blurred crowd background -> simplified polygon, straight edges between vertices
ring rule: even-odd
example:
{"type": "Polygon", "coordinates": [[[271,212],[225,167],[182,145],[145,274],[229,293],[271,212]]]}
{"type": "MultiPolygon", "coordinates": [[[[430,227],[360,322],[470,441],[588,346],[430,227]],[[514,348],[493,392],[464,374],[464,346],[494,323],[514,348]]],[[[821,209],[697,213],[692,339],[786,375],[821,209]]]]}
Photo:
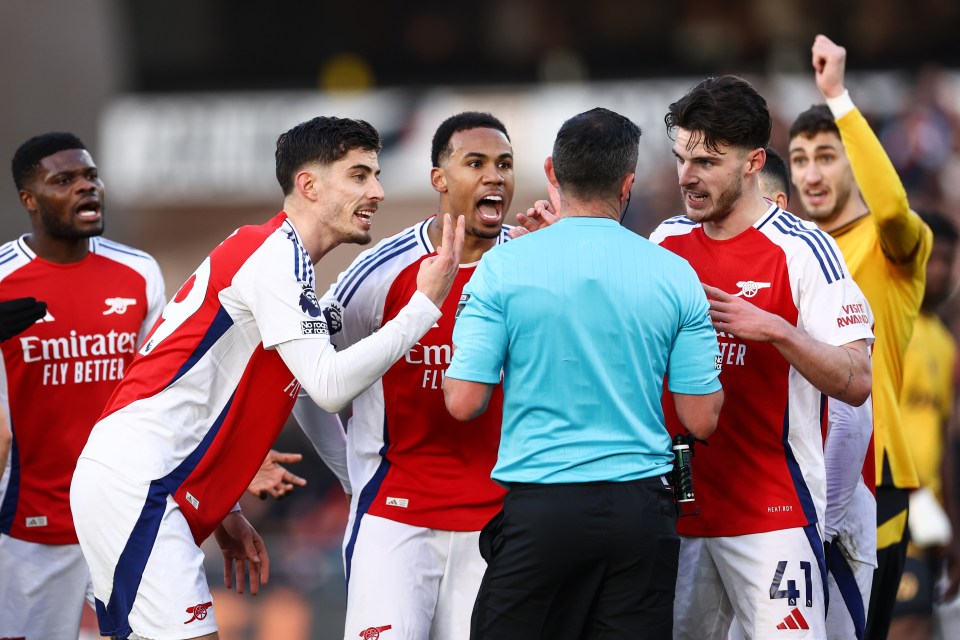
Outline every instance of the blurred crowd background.
{"type": "MultiPolygon", "coordinates": [[[[375,241],[435,212],[436,198],[428,183],[430,139],[436,126],[449,115],[466,109],[490,111],[502,119],[511,133],[516,157],[517,189],[511,211],[520,211],[544,194],[542,164],[563,119],[594,106],[605,106],[633,118],[643,129],[638,177],[625,224],[645,235],[662,219],[682,211],[663,118],[668,105],[704,76],[722,73],[744,74],[767,98],[776,117],[772,145],[784,154],[789,122],[818,98],[810,67],[810,44],[818,32],[847,47],[849,91],[880,135],[907,188],[914,210],[939,210],[960,221],[960,4],[953,0],[590,0],[490,0],[480,3],[366,1],[361,3],[296,0],[1,0],[0,5],[0,76],[3,80],[0,155],[8,159],[28,136],[51,130],[72,130],[89,145],[106,184],[106,236],[152,253],[162,265],[171,295],[214,245],[239,225],[264,221],[279,209],[282,199],[272,171],[275,137],[296,123],[321,114],[366,118],[385,135],[381,177],[387,196],[374,221],[375,241]]],[[[279,503],[246,497],[242,508],[265,536],[272,560],[270,585],[257,599],[216,593],[223,640],[334,638],[342,621],[344,590],[339,548],[348,507],[342,491],[293,422],[284,431],[277,449],[305,453],[295,470],[309,485],[279,503]]],[[[0,181],[0,234],[5,242],[30,229],[10,178],[0,181]]],[[[331,282],[359,249],[344,245],[321,261],[317,282],[331,282]]],[[[212,585],[221,584],[222,565],[214,548],[208,574],[212,585]]],[[[955,295],[943,312],[956,326],[960,311],[955,295]]],[[[801,212],[796,196],[790,209],[801,212]]]]}

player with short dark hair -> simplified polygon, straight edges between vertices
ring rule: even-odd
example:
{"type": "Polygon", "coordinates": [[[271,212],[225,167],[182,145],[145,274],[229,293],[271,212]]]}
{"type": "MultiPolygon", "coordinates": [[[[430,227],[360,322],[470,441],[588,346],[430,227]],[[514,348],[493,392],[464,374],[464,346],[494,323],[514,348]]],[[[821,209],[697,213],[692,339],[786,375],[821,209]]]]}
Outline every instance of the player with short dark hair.
{"type": "Polygon", "coordinates": [[[789,170],[785,161],[771,146],[765,147],[766,159],[759,175],[759,185],[762,195],[776,204],[782,209],[786,209],[791,195],[789,170]]]}
{"type": "Polygon", "coordinates": [[[104,226],[104,186],[93,158],[80,139],[67,132],[50,132],[30,138],[17,149],[10,164],[20,201],[30,218],[31,232],[0,247],[0,300],[12,302],[30,296],[44,300],[45,309],[31,308],[21,332],[1,342],[3,383],[0,393],[0,412],[9,417],[13,435],[8,448],[0,434],[0,471],[7,467],[0,488],[0,637],[77,638],[85,596],[90,590],[90,576],[79,546],[69,504],[69,486],[78,456],[109,397],[134,358],[136,349],[160,314],[165,299],[163,278],[155,260],[145,253],[102,237],[104,226]]]}
{"type": "Polygon", "coordinates": [[[850,541],[847,556],[864,600],[869,596],[865,638],[885,639],[905,557],[907,541],[905,534],[909,491],[919,486],[899,408],[903,359],[923,297],[925,267],[933,243],[929,229],[911,209],[901,181],[874,133],[844,87],[846,50],[819,34],[812,45],[812,60],[816,82],[826,102],[801,113],[790,128],[789,155],[792,180],[808,217],[836,240],[857,283],[862,287],[875,316],[877,341],[873,349],[873,457],[864,468],[865,481],[876,488],[876,548],[850,541]]]}
{"type": "MultiPolygon", "coordinates": [[[[781,629],[805,630],[804,637],[825,637],[826,593],[825,559],[820,530],[826,504],[826,482],[820,426],[820,393],[860,405],[870,392],[870,365],[867,344],[872,340],[870,310],[846,269],[835,243],[825,234],[762,197],[757,179],[765,163],[771,120],[764,98],[746,81],[731,75],[703,80],[670,107],[664,121],[674,138],[673,149],[686,215],[665,220],[650,238],[690,261],[706,290],[721,349],[721,379],[727,398],[709,447],[696,447],[692,468],[699,513],[681,519],[677,528],[682,537],[675,614],[675,639],[726,638],[734,613],[745,637],[772,637],[781,629]]],[[[682,425],[667,415],[671,433],[682,432],[682,425]]]]}
{"type": "MultiPolygon", "coordinates": [[[[439,321],[375,384],[354,400],[347,435],[346,465],[353,494],[344,544],[344,557],[347,582],[347,610],[344,638],[354,638],[387,625],[398,638],[467,638],[470,615],[485,565],[478,549],[479,531],[501,507],[504,490],[490,479],[499,441],[499,410],[461,426],[444,409],[441,385],[452,351],[451,332],[463,288],[486,253],[506,241],[509,228],[502,225],[514,193],[513,151],[505,126],[489,113],[465,112],[447,118],[438,127],[433,139],[431,184],[438,195],[438,213],[386,239],[359,255],[320,301],[325,314],[340,320],[331,330],[331,342],[343,349],[374,333],[400,309],[412,293],[419,264],[433,254],[441,241],[441,214],[451,212],[465,218],[465,237],[460,267],[439,321]]],[[[317,432],[324,416],[303,414],[312,403],[306,398],[297,404],[297,416],[308,433],[317,432]]],[[[503,394],[498,390],[494,404],[499,408],[503,394]]]]}
{"type": "Polygon", "coordinates": [[[301,387],[324,408],[335,412],[375,381],[435,323],[458,266],[464,226],[446,217],[441,251],[422,262],[411,298],[377,334],[339,353],[329,342],[332,318],[324,316],[315,294],[314,264],[340,243],[369,243],[373,217],[384,194],[378,179],[379,134],[365,121],[319,116],[286,132],[277,143],[278,180],[286,191],[283,210],[264,225],[241,227],[213,250],[171,300],[95,426],[77,464],[70,495],[78,536],[92,574],[101,634],[118,637],[217,638],[200,545],[212,532],[223,553],[226,585],[243,592],[248,571],[253,595],[269,577],[269,560],[261,538],[241,514],[237,502],[286,421],[301,387]]]}

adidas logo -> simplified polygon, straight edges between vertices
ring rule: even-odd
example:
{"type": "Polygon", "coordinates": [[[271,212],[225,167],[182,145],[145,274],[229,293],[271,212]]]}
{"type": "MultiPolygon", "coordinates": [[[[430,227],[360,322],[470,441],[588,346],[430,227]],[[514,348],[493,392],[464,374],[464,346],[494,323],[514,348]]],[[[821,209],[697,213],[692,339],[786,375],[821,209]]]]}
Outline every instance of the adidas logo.
{"type": "Polygon", "coordinates": [[[784,618],[782,622],[777,625],[777,630],[808,630],[809,626],[805,619],[798,608],[794,608],[793,611],[784,618]]]}

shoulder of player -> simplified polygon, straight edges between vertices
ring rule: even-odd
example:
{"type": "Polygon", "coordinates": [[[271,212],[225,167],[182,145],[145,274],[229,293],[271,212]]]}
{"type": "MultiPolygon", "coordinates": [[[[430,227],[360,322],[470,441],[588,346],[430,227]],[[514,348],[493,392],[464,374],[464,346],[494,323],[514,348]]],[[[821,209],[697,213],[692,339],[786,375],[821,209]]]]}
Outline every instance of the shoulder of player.
{"type": "Polygon", "coordinates": [[[847,276],[847,267],[842,255],[834,240],[830,235],[816,227],[814,223],[803,220],[788,211],[778,210],[759,223],[755,228],[783,250],[788,265],[799,263],[812,263],[830,284],[847,276]]]}
{"type": "Polygon", "coordinates": [[[358,291],[371,288],[378,289],[387,286],[405,269],[433,250],[426,233],[427,221],[413,225],[394,235],[379,241],[375,246],[360,253],[339,277],[333,287],[334,296],[344,306],[348,305],[358,291]]]}
{"type": "Polygon", "coordinates": [[[663,220],[654,230],[649,236],[649,240],[655,244],[661,244],[666,238],[688,234],[702,225],[691,220],[686,215],[678,215],[663,220]]]}
{"type": "Polygon", "coordinates": [[[0,279],[4,278],[11,273],[31,262],[35,256],[25,244],[22,237],[0,245],[0,279]]]}

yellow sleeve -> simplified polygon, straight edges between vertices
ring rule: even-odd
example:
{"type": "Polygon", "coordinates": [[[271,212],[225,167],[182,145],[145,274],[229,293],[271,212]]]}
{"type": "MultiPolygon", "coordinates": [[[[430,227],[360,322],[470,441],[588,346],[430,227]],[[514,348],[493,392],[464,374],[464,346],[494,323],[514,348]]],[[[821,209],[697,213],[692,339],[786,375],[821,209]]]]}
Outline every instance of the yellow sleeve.
{"type": "Polygon", "coordinates": [[[877,137],[860,111],[855,108],[836,120],[844,147],[858,186],[875,224],[884,254],[894,263],[900,265],[917,261],[918,257],[926,253],[919,249],[922,243],[932,243],[932,234],[916,213],[910,210],[905,189],[895,169],[877,137]]]}

